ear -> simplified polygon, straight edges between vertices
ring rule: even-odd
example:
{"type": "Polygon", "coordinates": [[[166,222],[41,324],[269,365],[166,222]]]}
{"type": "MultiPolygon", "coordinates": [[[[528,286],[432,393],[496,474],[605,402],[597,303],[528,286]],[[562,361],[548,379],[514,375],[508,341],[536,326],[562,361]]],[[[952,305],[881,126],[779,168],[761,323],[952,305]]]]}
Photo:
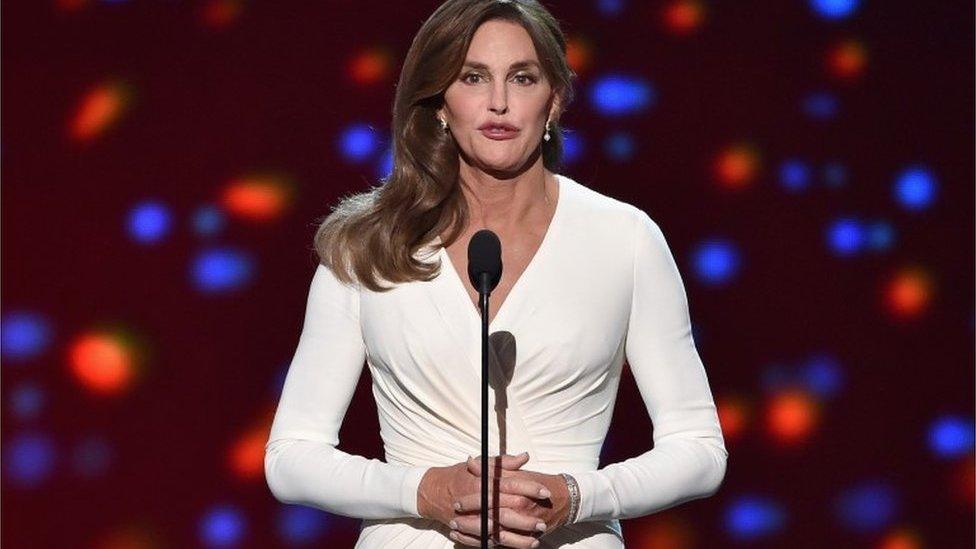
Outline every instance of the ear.
{"type": "Polygon", "coordinates": [[[561,98],[560,94],[556,93],[553,97],[548,119],[554,123],[558,124],[558,120],[560,112],[561,104],[561,98]]]}

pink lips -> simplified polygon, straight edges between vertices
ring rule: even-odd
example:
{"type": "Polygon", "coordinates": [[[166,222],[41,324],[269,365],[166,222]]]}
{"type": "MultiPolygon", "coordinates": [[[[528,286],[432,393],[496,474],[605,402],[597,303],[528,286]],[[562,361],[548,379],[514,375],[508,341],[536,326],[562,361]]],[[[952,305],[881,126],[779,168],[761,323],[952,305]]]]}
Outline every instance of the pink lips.
{"type": "Polygon", "coordinates": [[[495,140],[501,140],[512,139],[518,134],[518,130],[507,126],[503,126],[488,125],[479,129],[485,137],[495,140]]]}

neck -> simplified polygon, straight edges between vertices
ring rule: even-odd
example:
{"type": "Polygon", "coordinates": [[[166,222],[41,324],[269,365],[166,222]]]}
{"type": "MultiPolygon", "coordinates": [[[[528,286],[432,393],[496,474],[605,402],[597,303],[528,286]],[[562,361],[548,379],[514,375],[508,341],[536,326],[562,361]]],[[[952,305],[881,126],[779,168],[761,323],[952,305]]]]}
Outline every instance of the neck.
{"type": "Polygon", "coordinates": [[[470,167],[462,162],[459,171],[462,192],[469,206],[470,219],[469,223],[473,227],[504,231],[526,225],[535,215],[548,212],[553,204],[553,194],[554,175],[544,168],[540,158],[536,163],[526,170],[506,178],[504,174],[490,173],[470,167]]]}

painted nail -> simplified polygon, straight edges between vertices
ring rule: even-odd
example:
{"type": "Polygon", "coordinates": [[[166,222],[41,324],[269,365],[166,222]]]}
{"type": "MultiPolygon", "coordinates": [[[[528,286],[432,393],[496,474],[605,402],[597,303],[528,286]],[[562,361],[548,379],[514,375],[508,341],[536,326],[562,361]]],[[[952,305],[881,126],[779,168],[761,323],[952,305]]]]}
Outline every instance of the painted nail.
{"type": "Polygon", "coordinates": [[[454,509],[459,511],[461,510],[461,506],[460,502],[454,502],[454,506],[453,504],[454,509]]]}
{"type": "Polygon", "coordinates": [[[540,497],[545,498],[549,498],[551,495],[550,491],[545,488],[541,488],[539,492],[540,497]]]}
{"type": "Polygon", "coordinates": [[[531,545],[532,548],[535,548],[539,546],[539,540],[535,540],[531,545]]]}
{"type": "Polygon", "coordinates": [[[455,520],[451,520],[449,524],[452,529],[455,530],[459,527],[458,526],[455,520]]]}
{"type": "Polygon", "coordinates": [[[449,533],[449,537],[452,539],[457,539],[458,537],[456,532],[452,531],[449,533]]]}
{"type": "Polygon", "coordinates": [[[547,531],[546,530],[546,524],[543,522],[539,522],[538,524],[537,522],[536,529],[543,532],[547,531]]]}

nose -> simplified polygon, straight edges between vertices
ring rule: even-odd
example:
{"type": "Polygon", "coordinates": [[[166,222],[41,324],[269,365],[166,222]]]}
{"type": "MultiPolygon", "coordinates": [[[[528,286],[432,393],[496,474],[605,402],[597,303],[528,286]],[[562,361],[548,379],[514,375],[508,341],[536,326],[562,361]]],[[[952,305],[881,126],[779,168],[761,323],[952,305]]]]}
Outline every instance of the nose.
{"type": "Polygon", "coordinates": [[[505,114],[507,111],[507,92],[506,83],[503,81],[496,81],[492,86],[490,101],[490,110],[495,113],[501,115],[505,114]]]}

